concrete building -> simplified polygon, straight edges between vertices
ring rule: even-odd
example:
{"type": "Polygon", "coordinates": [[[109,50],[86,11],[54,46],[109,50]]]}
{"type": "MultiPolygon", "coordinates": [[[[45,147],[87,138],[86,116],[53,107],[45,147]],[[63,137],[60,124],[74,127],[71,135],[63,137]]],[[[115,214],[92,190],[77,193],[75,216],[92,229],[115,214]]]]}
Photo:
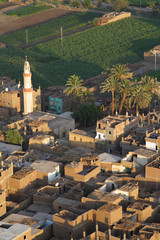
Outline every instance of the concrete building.
{"type": "Polygon", "coordinates": [[[24,71],[23,75],[24,79],[24,87],[21,86],[20,81],[17,85],[15,81],[16,80],[2,79],[1,82],[3,83],[1,88],[0,91],[0,107],[6,108],[9,109],[9,114],[13,115],[19,112],[26,114],[27,114],[33,111],[41,110],[41,89],[33,89],[31,79],[31,74],[29,62],[28,63],[27,58],[24,64],[24,71]]]}
{"type": "Polygon", "coordinates": [[[0,239],[3,240],[32,240],[31,232],[31,228],[28,226],[23,224],[15,223],[11,224],[11,223],[0,222],[0,239]]]}
{"type": "Polygon", "coordinates": [[[4,215],[6,212],[6,194],[4,190],[0,190],[0,217],[4,215]]]}
{"type": "Polygon", "coordinates": [[[102,119],[97,122],[96,135],[95,139],[96,141],[97,147],[99,146],[100,149],[106,149],[109,153],[119,147],[121,138],[138,126],[138,119],[137,117],[125,116],[109,116],[107,117],[102,119]]]}
{"type": "Polygon", "coordinates": [[[9,188],[9,180],[12,175],[13,175],[13,164],[11,163],[12,164],[7,163],[3,163],[3,161],[1,162],[0,171],[0,189],[5,190],[6,196],[8,196],[9,188]]]}
{"type": "Polygon", "coordinates": [[[57,114],[60,114],[67,111],[72,111],[73,105],[73,101],[72,97],[65,94],[62,92],[64,91],[66,87],[57,85],[53,85],[55,86],[48,87],[47,89],[42,90],[42,97],[41,95],[42,101],[42,110],[44,111],[48,111],[46,110],[52,111],[57,114]]]}
{"type": "Polygon", "coordinates": [[[149,204],[145,203],[142,201],[137,201],[133,203],[132,203],[128,206],[126,210],[129,212],[133,212],[131,213],[135,212],[137,215],[137,220],[140,222],[145,222],[150,216],[151,218],[151,216],[153,212],[152,206],[149,204]]]}
{"type": "Polygon", "coordinates": [[[160,189],[160,157],[157,158],[157,159],[151,162],[147,165],[146,164],[145,171],[145,179],[147,186],[153,189],[158,190],[160,189]]]}
{"type": "Polygon", "coordinates": [[[91,134],[85,131],[80,130],[76,129],[75,130],[69,133],[69,143],[71,148],[73,147],[80,146],[84,147],[91,148],[95,149],[96,146],[95,141],[94,134],[91,134]]]}
{"type": "Polygon", "coordinates": [[[54,180],[54,178],[58,177],[60,173],[60,163],[58,163],[42,160],[37,160],[31,164],[30,167],[24,167],[18,171],[14,173],[14,175],[10,178],[9,183],[9,190],[10,194],[23,195],[27,189],[32,188],[36,186],[46,185],[54,180]]]}
{"type": "Polygon", "coordinates": [[[147,132],[146,138],[145,139],[146,145],[146,149],[152,150],[155,151],[159,151],[160,149],[160,129],[157,130],[153,129],[155,130],[149,133],[147,132]]]}
{"type": "Polygon", "coordinates": [[[61,168],[61,163],[54,162],[43,160],[35,160],[30,166],[31,168],[36,170],[37,174],[37,181],[43,182],[45,184],[49,184],[56,178],[60,176],[61,168]]]}
{"type": "Polygon", "coordinates": [[[72,118],[68,118],[62,117],[58,115],[39,111],[40,112],[33,112],[28,114],[22,119],[18,121],[12,123],[5,126],[4,130],[11,129],[15,129],[15,128],[23,135],[27,136],[34,135],[38,133],[42,133],[47,134],[50,132],[60,138],[66,137],[70,134],[68,133],[74,129],[75,129],[75,120],[72,118]]]}
{"type": "Polygon", "coordinates": [[[81,199],[82,203],[84,203],[87,208],[90,209],[96,209],[100,207],[106,203],[115,204],[120,204],[120,202],[124,199],[119,195],[114,194],[116,195],[107,192],[98,190],[94,190],[93,192],[86,197],[84,197],[81,199]]]}
{"type": "Polygon", "coordinates": [[[130,182],[117,189],[111,192],[113,194],[120,194],[124,199],[129,201],[130,200],[137,200],[138,198],[138,193],[139,187],[138,189],[138,184],[133,182],[134,183],[130,182]]]}

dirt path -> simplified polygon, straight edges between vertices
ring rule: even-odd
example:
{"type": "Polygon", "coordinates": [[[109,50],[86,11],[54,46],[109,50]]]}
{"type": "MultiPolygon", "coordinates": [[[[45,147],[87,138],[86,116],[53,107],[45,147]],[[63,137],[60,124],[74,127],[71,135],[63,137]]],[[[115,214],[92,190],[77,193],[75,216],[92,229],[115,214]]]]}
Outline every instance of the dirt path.
{"type": "Polygon", "coordinates": [[[67,9],[53,8],[42,12],[21,18],[15,19],[17,20],[12,20],[12,22],[8,22],[0,24],[0,35],[3,35],[8,33],[13,32],[17,30],[29,27],[42,23],[49,21],[56,18],[61,17],[65,15],[79,11],[80,10],[71,9],[69,10],[67,9]]]}
{"type": "MultiPolygon", "coordinates": [[[[43,43],[56,39],[60,38],[60,33],[59,35],[47,37],[48,38],[44,38],[40,40],[30,43],[27,45],[22,46],[18,47],[21,48],[23,50],[27,49],[27,48],[35,46],[41,43],[43,43]]],[[[93,26],[87,25],[85,26],[71,30],[65,33],[63,33],[63,36],[68,36],[74,34],[78,32],[82,32],[86,30],[91,28],[93,26]]]]}

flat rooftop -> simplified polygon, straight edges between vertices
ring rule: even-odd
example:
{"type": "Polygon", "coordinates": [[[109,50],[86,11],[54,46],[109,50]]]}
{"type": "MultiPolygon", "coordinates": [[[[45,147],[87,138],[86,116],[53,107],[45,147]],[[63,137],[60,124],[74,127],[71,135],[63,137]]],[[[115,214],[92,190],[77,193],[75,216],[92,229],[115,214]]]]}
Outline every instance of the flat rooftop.
{"type": "Polygon", "coordinates": [[[98,207],[98,211],[104,211],[111,212],[116,210],[120,208],[121,208],[121,206],[109,203],[105,204],[99,208],[98,207]]]}
{"type": "Polygon", "coordinates": [[[160,157],[157,158],[157,159],[151,162],[146,166],[148,167],[156,168],[160,169],[160,157]]]}
{"type": "Polygon", "coordinates": [[[40,111],[38,112],[34,112],[30,113],[25,116],[25,119],[36,121],[43,121],[48,123],[48,125],[51,129],[55,129],[68,123],[72,121],[74,121],[74,119],[63,117],[59,115],[48,113],[40,111]]]}
{"type": "Polygon", "coordinates": [[[12,225],[13,224],[7,224],[3,222],[0,222],[0,239],[3,240],[8,240],[17,239],[18,235],[20,235],[25,232],[29,230],[30,228],[29,226],[22,224],[16,223],[12,225]]]}
{"type": "Polygon", "coordinates": [[[150,206],[150,205],[145,203],[141,201],[137,201],[135,202],[130,204],[128,207],[131,208],[138,210],[143,210],[150,206]]]}
{"type": "Polygon", "coordinates": [[[118,190],[124,191],[131,192],[137,189],[138,188],[138,184],[133,182],[130,182],[126,184],[119,188],[118,190]]]}
{"type": "Polygon", "coordinates": [[[125,231],[132,231],[139,227],[140,225],[141,224],[137,222],[133,222],[127,219],[127,220],[120,223],[115,226],[114,225],[114,229],[125,231]]]}
{"type": "Polygon", "coordinates": [[[105,153],[103,153],[99,155],[100,159],[100,162],[103,163],[108,162],[113,163],[120,162],[121,158],[117,156],[111,154],[105,153]]]}
{"type": "Polygon", "coordinates": [[[29,168],[31,167],[23,167],[23,168],[16,172],[14,174],[11,178],[18,179],[24,178],[25,176],[30,174],[36,170],[29,168]]]}
{"type": "Polygon", "coordinates": [[[42,160],[37,160],[31,164],[30,167],[36,170],[37,171],[45,173],[49,173],[53,171],[56,167],[60,166],[60,163],[50,161],[42,160]]]}
{"type": "Polygon", "coordinates": [[[0,151],[6,152],[10,155],[11,154],[15,151],[17,151],[21,150],[21,146],[9,144],[0,142],[0,151]]]}
{"type": "Polygon", "coordinates": [[[54,214],[57,216],[61,218],[65,219],[69,221],[74,221],[79,215],[66,210],[62,210],[60,213],[54,214]]]}
{"type": "Polygon", "coordinates": [[[59,197],[53,202],[56,203],[68,206],[73,207],[80,204],[80,202],[75,200],[68,199],[63,197],[59,197]]]}
{"type": "Polygon", "coordinates": [[[83,164],[80,162],[76,162],[74,161],[66,165],[66,167],[74,169],[83,164]]]}
{"type": "Polygon", "coordinates": [[[92,193],[87,196],[87,198],[90,198],[91,199],[100,201],[105,202],[111,202],[115,201],[120,198],[122,197],[117,194],[113,194],[98,190],[94,190],[92,193]]]}
{"type": "Polygon", "coordinates": [[[153,151],[146,149],[140,148],[134,151],[135,154],[150,158],[151,158],[157,155],[158,154],[154,151],[153,151]]]}

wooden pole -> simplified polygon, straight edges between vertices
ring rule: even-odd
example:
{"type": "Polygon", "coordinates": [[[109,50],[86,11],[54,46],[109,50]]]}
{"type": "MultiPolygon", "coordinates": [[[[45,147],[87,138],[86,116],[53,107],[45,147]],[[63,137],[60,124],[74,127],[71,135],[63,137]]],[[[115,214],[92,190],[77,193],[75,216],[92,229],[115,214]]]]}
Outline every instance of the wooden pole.
{"type": "Polygon", "coordinates": [[[26,45],[28,45],[28,30],[26,28],[26,45]]]}
{"type": "Polygon", "coordinates": [[[63,28],[62,25],[60,29],[61,35],[61,45],[63,49],[63,28]]]}

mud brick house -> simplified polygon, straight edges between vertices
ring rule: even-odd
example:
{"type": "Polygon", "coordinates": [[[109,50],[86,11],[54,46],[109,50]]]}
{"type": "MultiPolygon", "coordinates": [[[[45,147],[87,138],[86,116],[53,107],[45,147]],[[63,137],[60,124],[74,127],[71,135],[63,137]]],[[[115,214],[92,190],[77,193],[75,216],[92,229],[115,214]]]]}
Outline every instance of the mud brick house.
{"type": "Polygon", "coordinates": [[[66,165],[65,168],[65,176],[69,178],[75,180],[73,181],[86,182],[91,178],[96,177],[100,172],[100,166],[93,166],[83,165],[83,163],[81,162],[71,162],[71,163],[66,165]]]}

